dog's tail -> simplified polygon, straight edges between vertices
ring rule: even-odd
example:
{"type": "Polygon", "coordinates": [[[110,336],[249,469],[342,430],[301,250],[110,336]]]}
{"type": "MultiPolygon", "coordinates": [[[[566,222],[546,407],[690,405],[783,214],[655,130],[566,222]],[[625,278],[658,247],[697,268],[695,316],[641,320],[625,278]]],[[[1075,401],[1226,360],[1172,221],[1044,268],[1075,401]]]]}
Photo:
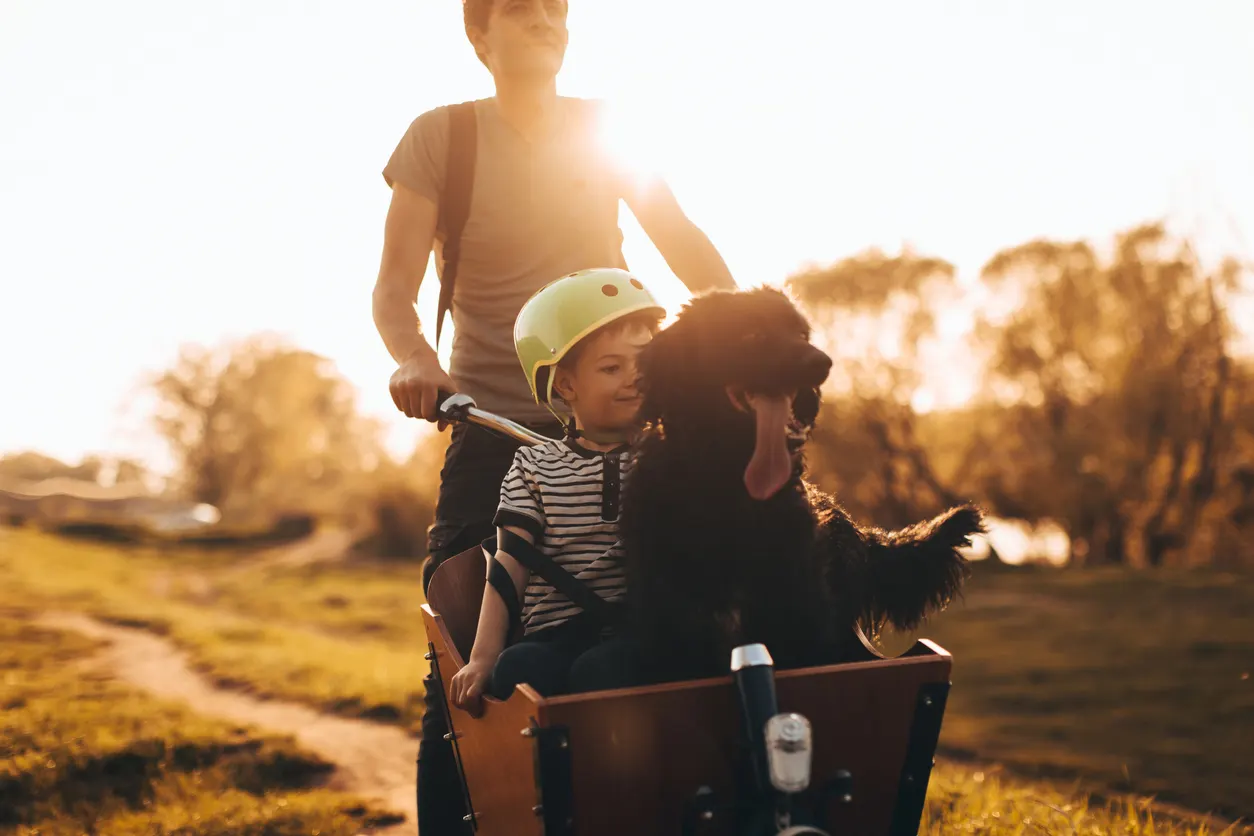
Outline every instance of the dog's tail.
{"type": "Polygon", "coordinates": [[[968,562],[959,550],[971,545],[971,536],[985,531],[982,513],[977,507],[967,505],[954,508],[935,518],[894,532],[872,534],[868,556],[869,598],[865,615],[876,629],[887,622],[902,630],[913,630],[928,615],[942,609],[958,594],[969,572],[968,562]]]}

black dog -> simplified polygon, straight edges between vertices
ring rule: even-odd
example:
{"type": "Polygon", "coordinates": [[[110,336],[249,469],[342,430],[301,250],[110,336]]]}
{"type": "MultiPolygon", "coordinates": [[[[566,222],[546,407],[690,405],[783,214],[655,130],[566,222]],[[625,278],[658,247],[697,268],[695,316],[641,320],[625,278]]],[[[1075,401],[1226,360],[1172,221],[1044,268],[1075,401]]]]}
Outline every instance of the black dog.
{"type": "Polygon", "coordinates": [[[982,526],[980,511],[965,505],[934,519],[894,533],[856,525],[831,497],[804,481],[801,449],[819,411],[819,389],[831,370],[831,358],[810,343],[810,325],[784,293],[768,289],[714,293],[698,297],[640,354],[642,416],[649,425],[624,500],[621,522],[625,543],[632,630],[643,645],[652,681],[725,674],[733,646],[750,642],[764,642],[781,668],[830,663],[852,659],[861,647],[854,630],[860,620],[874,629],[886,622],[910,630],[929,612],[944,606],[959,589],[968,567],[959,551],[982,526]]]}

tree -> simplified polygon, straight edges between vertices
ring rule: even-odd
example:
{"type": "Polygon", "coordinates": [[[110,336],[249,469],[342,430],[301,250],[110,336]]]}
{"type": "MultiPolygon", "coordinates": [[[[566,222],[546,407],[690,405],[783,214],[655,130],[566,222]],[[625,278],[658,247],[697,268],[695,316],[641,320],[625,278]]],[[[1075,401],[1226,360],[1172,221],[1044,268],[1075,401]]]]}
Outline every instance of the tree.
{"type": "Polygon", "coordinates": [[[835,362],[828,397],[811,445],[811,472],[855,512],[888,526],[905,525],[939,508],[963,501],[956,489],[938,474],[931,454],[921,441],[913,402],[924,382],[919,356],[935,333],[936,312],[956,291],[954,266],[943,260],[916,254],[908,249],[893,257],[873,249],[826,267],[809,269],[788,279],[788,288],[810,314],[817,336],[835,362]]]}
{"type": "Polygon", "coordinates": [[[976,443],[989,454],[972,461],[973,478],[988,497],[1030,519],[1054,518],[1067,528],[1077,561],[1161,565],[1174,555],[1179,563],[1202,559],[1214,534],[1210,511],[1225,476],[1224,462],[1234,443],[1232,327],[1227,315],[1227,299],[1239,288],[1245,271],[1232,260],[1209,272],[1200,265],[1187,243],[1171,238],[1160,224],[1137,227],[1117,238],[1112,256],[1103,260],[1087,242],[1033,241],[997,254],[983,269],[982,278],[992,291],[1013,302],[1007,316],[982,320],[978,333],[990,352],[983,401],[1001,406],[1002,421],[976,443]]]}
{"type": "Polygon", "coordinates": [[[357,415],[354,391],[325,358],[266,337],[258,337],[214,349],[192,346],[182,349],[174,366],[151,381],[159,403],[153,419],[177,462],[177,484],[189,498],[219,507],[225,518],[258,520],[289,512],[331,514],[343,511],[364,475],[377,466],[382,455],[377,426],[357,415]]]}

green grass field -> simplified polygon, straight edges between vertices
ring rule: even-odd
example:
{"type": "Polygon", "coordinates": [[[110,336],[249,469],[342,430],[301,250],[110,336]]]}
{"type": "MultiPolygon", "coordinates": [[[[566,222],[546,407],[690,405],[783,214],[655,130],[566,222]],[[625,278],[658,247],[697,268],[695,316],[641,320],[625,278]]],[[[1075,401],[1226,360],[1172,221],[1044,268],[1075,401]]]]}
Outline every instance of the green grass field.
{"type": "MultiPolygon", "coordinates": [[[[933,777],[925,833],[1064,833],[1189,834],[1215,831],[1152,812],[1145,798],[1150,795],[1191,809],[1219,811],[1231,817],[1254,814],[1254,683],[1242,674],[1254,674],[1254,579],[1198,574],[1175,576],[1002,570],[977,572],[961,604],[922,631],[955,654],[954,686],[941,743],[951,754],[1007,764],[1007,769],[943,759],[933,777]]],[[[158,630],[189,650],[197,664],[220,680],[347,714],[364,714],[413,728],[419,716],[423,645],[418,565],[353,563],[282,569],[257,565],[241,554],[127,549],[63,541],[19,530],[0,540],[0,585],[42,605],[70,608],[158,630]]]]}
{"type": "Polygon", "coordinates": [[[311,788],[331,766],[295,748],[289,740],[201,718],[181,707],[153,699],[115,683],[84,665],[96,643],[78,636],[32,625],[33,612],[6,604],[0,624],[0,833],[60,836],[100,833],[112,836],[158,836],[199,833],[221,836],[306,836],[311,833],[351,835],[370,824],[388,821],[348,796],[311,788]]]}
{"type": "Polygon", "coordinates": [[[0,583],[51,606],[78,610],[118,623],[144,627],[165,635],[190,652],[198,668],[220,681],[264,695],[301,701],[341,714],[398,722],[416,728],[421,715],[422,684],[417,672],[425,665],[420,612],[420,568],[401,564],[356,569],[327,565],[281,570],[251,566],[251,555],[183,550],[132,549],[57,539],[33,532],[10,532],[0,562],[0,583]]]}
{"type": "Polygon", "coordinates": [[[1154,794],[1165,800],[1234,817],[1254,817],[1254,578],[1198,572],[1154,575],[1114,571],[1064,572],[1032,569],[977,572],[968,587],[964,604],[943,615],[925,631],[954,655],[953,688],[941,743],[1011,765],[1028,775],[1079,776],[1112,790],[1154,794]]]}

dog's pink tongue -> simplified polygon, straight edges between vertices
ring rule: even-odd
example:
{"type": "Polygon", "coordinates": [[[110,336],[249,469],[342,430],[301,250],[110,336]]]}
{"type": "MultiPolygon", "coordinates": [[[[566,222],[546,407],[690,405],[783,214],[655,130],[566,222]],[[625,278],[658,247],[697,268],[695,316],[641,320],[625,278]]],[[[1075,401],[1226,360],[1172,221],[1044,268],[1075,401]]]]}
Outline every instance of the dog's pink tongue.
{"type": "Polygon", "coordinates": [[[786,396],[771,397],[754,395],[747,398],[756,415],[756,440],[754,453],[744,473],[744,482],[751,497],[757,500],[768,500],[787,483],[792,473],[792,463],[787,444],[787,425],[791,412],[790,399],[786,396]]]}

